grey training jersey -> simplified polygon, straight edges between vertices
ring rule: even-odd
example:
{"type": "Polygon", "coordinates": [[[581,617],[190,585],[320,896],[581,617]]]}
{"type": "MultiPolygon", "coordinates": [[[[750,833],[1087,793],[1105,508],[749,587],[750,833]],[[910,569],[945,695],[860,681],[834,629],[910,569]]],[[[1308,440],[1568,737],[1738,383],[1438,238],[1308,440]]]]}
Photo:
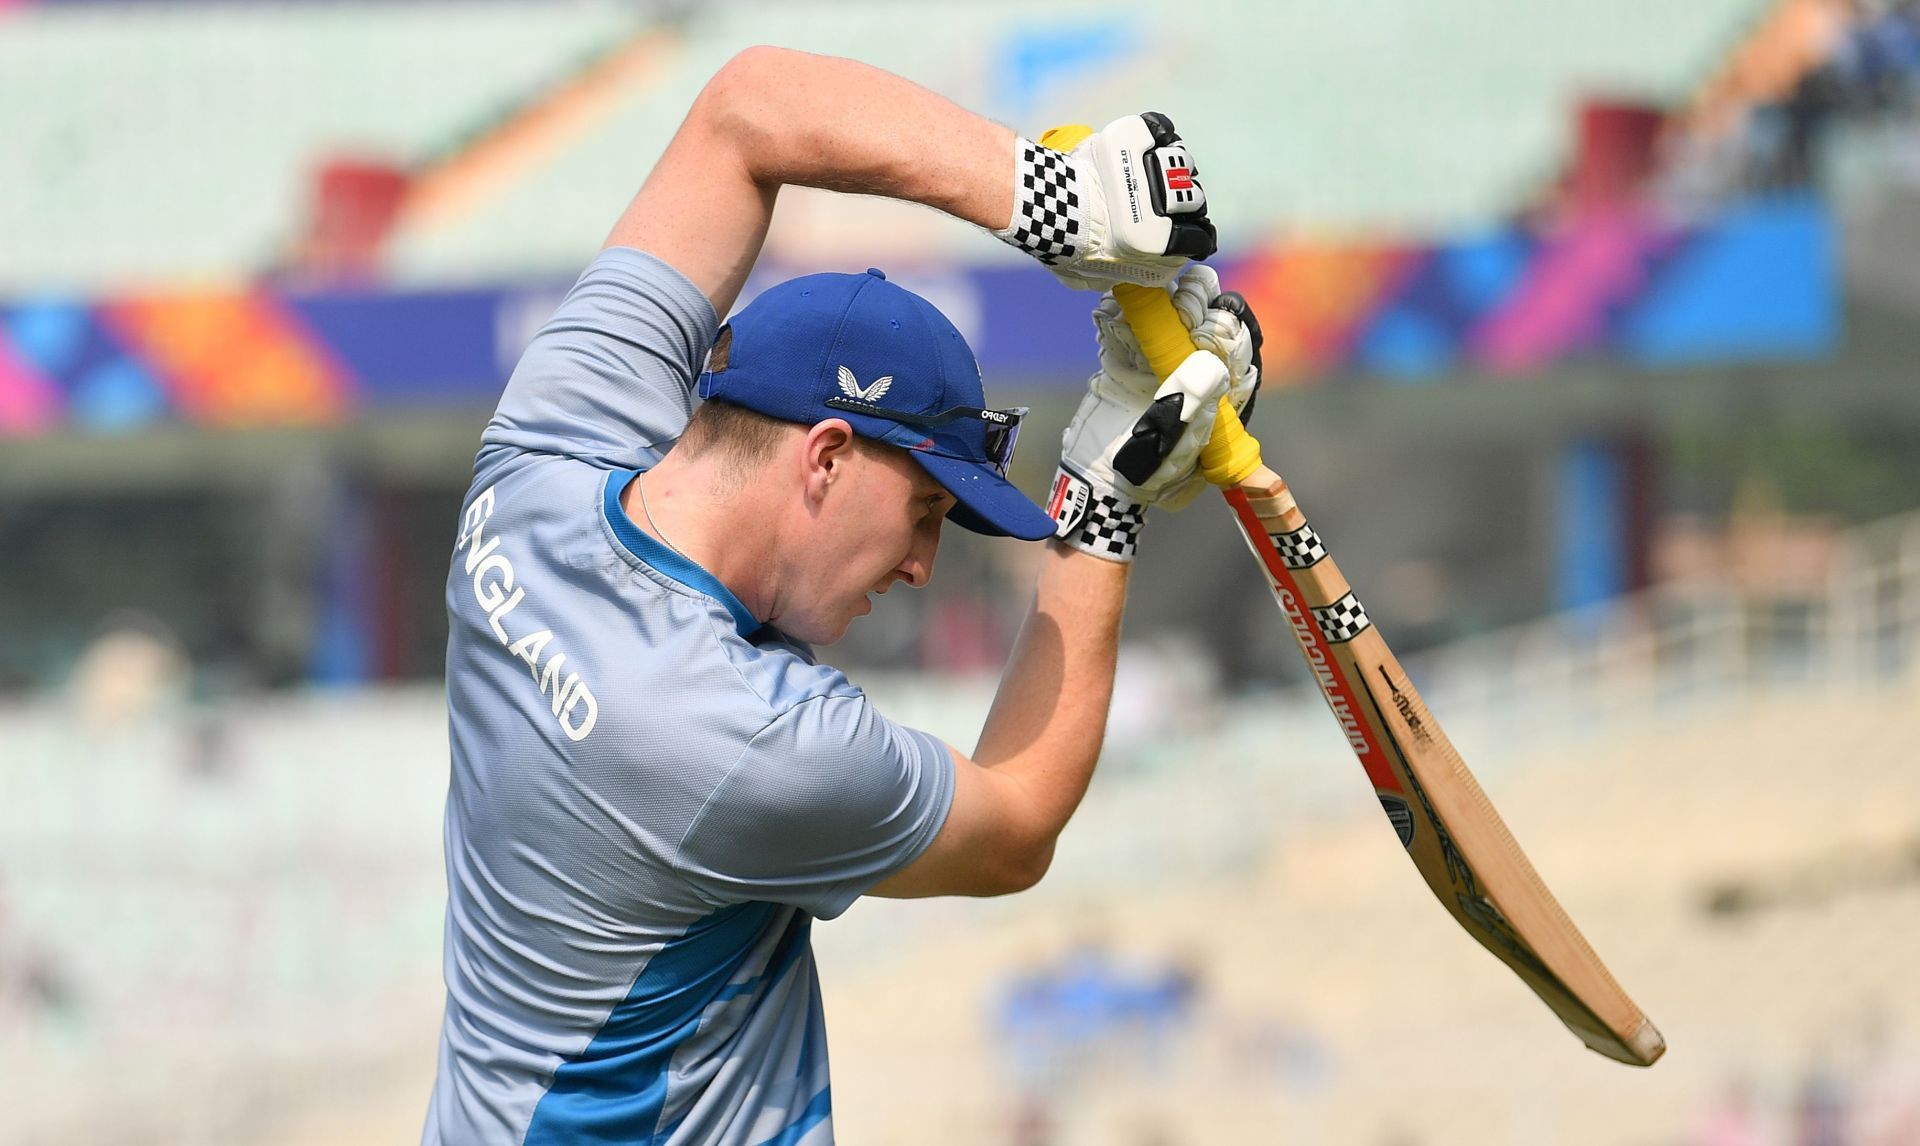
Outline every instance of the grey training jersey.
{"type": "Polygon", "coordinates": [[[437,1076],[423,1138],[430,1145],[633,1143],[821,1146],[832,1139],[824,1024],[808,929],[920,855],[941,827],[952,799],[952,760],[938,739],[888,722],[845,677],[755,620],[711,575],[638,531],[623,515],[618,498],[635,473],[656,463],[688,421],[693,383],[718,326],[708,300],[684,277],[653,256],[616,248],[596,259],[521,360],[486,431],[460,522],[446,594],[451,627],[447,667],[452,773],[444,826],[449,889],[444,968],[447,992],[437,1076]]]}

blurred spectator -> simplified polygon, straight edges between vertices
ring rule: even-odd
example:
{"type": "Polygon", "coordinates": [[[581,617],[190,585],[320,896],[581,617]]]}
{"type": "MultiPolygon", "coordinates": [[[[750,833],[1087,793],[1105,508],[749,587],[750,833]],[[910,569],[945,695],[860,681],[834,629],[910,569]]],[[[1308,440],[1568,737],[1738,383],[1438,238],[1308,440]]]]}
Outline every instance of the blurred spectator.
{"type": "Polygon", "coordinates": [[[1198,1005],[1203,995],[1203,977],[1198,957],[1190,955],[1174,959],[1158,969],[1150,969],[1135,987],[1129,1009],[1139,1027],[1142,1044],[1141,1068],[1148,1077],[1158,1077],[1167,1073],[1185,1058],[1186,1046],[1193,1032],[1198,1005]]]}
{"type": "Polygon", "coordinates": [[[81,654],[68,680],[69,697],[83,726],[96,731],[111,731],[139,724],[166,710],[177,709],[187,697],[190,669],[186,655],[166,624],[143,614],[129,613],[111,617],[94,640],[81,654]]]}
{"type": "Polygon", "coordinates": [[[1808,1066],[1801,1080],[1795,1102],[1792,1146],[1848,1146],[1848,1096],[1844,1084],[1824,1054],[1817,1054],[1808,1066]]]}
{"type": "Polygon", "coordinates": [[[1696,1130],[1688,1140],[1691,1146],[1760,1146],[1763,1141],[1752,1086],[1746,1078],[1736,1077],[1728,1081],[1706,1110],[1696,1130]]]}
{"type": "Polygon", "coordinates": [[[1056,1140],[1063,1111],[1086,1108],[1091,1093],[1103,1090],[1126,1101],[1129,1142],[1162,1141],[1169,1109],[1163,1092],[1192,1028],[1203,980],[1197,962],[1190,957],[1128,966],[1116,959],[1104,935],[1084,936],[1052,962],[1032,962],[1007,979],[997,997],[993,1019],[1015,1096],[1011,1140],[1024,1146],[1056,1140]]]}
{"type": "Polygon", "coordinates": [[[1912,1146],[1920,1141],[1920,1049],[1904,1031],[1896,1026],[1886,1011],[1877,1008],[1868,1014],[1863,1032],[1864,1058],[1857,1083],[1852,1146],[1912,1146]]]}
{"type": "Polygon", "coordinates": [[[215,705],[203,706],[186,732],[182,761],[185,772],[197,779],[213,782],[231,779],[237,770],[238,760],[235,752],[230,719],[215,705]]]}
{"type": "Polygon", "coordinates": [[[1318,1095],[1330,1086],[1335,1072],[1332,1055],[1326,1039],[1312,1028],[1272,1015],[1249,1015],[1241,1018],[1228,1037],[1234,1063],[1265,1080],[1276,1082],[1283,1089],[1306,1095],[1318,1095]]]}
{"type": "MultiPolygon", "coordinates": [[[[100,745],[110,744],[117,750],[99,758],[159,760],[198,780],[217,781],[232,776],[237,762],[229,718],[222,703],[194,702],[194,667],[169,625],[147,614],[129,612],[111,617],[79,656],[67,680],[67,699],[75,714],[77,730],[100,745]]],[[[231,682],[219,687],[223,693],[234,691],[231,682]]]]}
{"type": "Polygon", "coordinates": [[[1058,1076],[1062,1058],[1056,1051],[1052,1014],[1053,985],[1049,969],[1036,960],[1014,970],[1004,983],[993,1018],[997,1043],[1001,1048],[1014,1103],[1010,1139],[1014,1146],[1043,1146],[1052,1141],[1054,1100],[1063,1088],[1063,1079],[1058,1076]]]}
{"type": "Polygon", "coordinates": [[[1696,205],[1715,199],[1820,184],[1827,157],[1827,141],[1837,124],[1912,115],[1920,85],[1920,5],[1869,0],[1802,0],[1780,4],[1739,53],[1685,126],[1662,142],[1671,164],[1661,178],[1670,199],[1696,205]]]}
{"type": "Polygon", "coordinates": [[[71,987],[52,953],[18,930],[4,896],[0,894],[0,1031],[31,1033],[39,1023],[72,1018],[77,1012],[77,1000],[71,987]]]}

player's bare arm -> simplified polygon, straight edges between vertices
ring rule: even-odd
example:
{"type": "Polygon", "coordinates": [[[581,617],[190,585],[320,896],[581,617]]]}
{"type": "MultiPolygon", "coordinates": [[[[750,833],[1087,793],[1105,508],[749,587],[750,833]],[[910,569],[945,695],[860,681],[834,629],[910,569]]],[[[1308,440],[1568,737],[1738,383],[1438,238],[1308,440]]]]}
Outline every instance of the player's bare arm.
{"type": "Polygon", "coordinates": [[[1182,506],[1207,485],[1196,469],[1223,396],[1237,411],[1248,407],[1258,383],[1257,369],[1251,369],[1253,330],[1221,299],[1216,276],[1202,266],[1185,275],[1176,294],[1193,335],[1215,352],[1194,352],[1164,384],[1154,377],[1111,297],[1096,312],[1102,367],[1066,436],[1053,501],[1064,536],[1050,543],[1028,615],[972,759],[954,751],[957,789],[947,822],[925,854],[871,892],[882,896],[991,895],[1026,889],[1045,875],[1060,833],[1084,796],[1100,752],[1110,700],[1134,536],[1147,506],[1182,506]],[[1140,434],[1145,411],[1157,405],[1170,413],[1170,439],[1153,448],[1159,464],[1134,483],[1114,468],[1140,434]]]}
{"type": "Polygon", "coordinates": [[[607,246],[629,246],[655,254],[689,277],[723,315],[731,308],[763,244],[779,190],[787,184],[916,201],[988,229],[1006,228],[1013,208],[1014,132],[899,77],[858,62],[778,48],[756,46],[737,55],[712,78],[608,239],[607,246]]]}
{"type": "MultiPolygon", "coordinates": [[[[613,230],[607,245],[635,247],[657,255],[687,275],[723,313],[732,305],[762,247],[781,186],[792,184],[917,201],[989,230],[1035,254],[1073,286],[1168,279],[1189,254],[1209,254],[1213,238],[1185,151],[1163,117],[1132,117],[1101,134],[1081,133],[1055,154],[906,80],[852,61],[771,48],[753,48],[732,59],[707,85],[652,173],[613,230]],[[1164,193],[1159,207],[1179,198],[1179,223],[1165,210],[1146,212],[1151,226],[1138,234],[1105,222],[1126,213],[1080,206],[1082,198],[1099,200],[1101,163],[1158,149],[1186,187],[1164,193]],[[1047,188],[1053,178],[1069,179],[1078,216],[1056,233],[1047,188]],[[1042,192],[1024,202],[1016,192],[1024,171],[1042,192]]],[[[875,889],[885,895],[997,894],[1029,887],[1047,870],[1058,834],[1083,795],[1098,756],[1110,697],[1126,578],[1124,565],[1063,544],[1050,553],[1014,656],[973,758],[954,750],[956,796],[944,830],[920,861],[875,889]]],[[[1112,432],[1124,433],[1145,410],[1112,406],[1112,432]]],[[[656,480],[665,489],[676,479],[670,461],[656,480]]]]}
{"type": "Polygon", "coordinates": [[[780,186],[798,185],[919,202],[981,227],[1040,260],[1070,286],[1101,291],[1117,283],[1166,285],[1190,258],[1205,258],[1216,242],[1197,172],[1171,122],[1155,113],[1122,117],[1098,132],[1080,128],[1034,142],[904,79],[854,61],[760,46],[735,56],[709,83],[606,242],[654,253],[693,281],[723,315],[731,308],[764,242],[780,186]]]}
{"type": "Polygon", "coordinates": [[[947,821],[927,851],[909,867],[873,888],[872,894],[894,897],[1003,894],[1030,888],[1047,872],[1059,833],[1084,794],[1099,755],[1111,694],[1129,568],[1051,543],[1036,584],[1035,596],[972,759],[954,749],[955,793],[947,821]]]}
{"type": "MultiPolygon", "coordinates": [[[[949,318],[880,272],[813,274],[772,286],[732,313],[787,183],[914,200],[988,230],[1076,288],[1163,288],[1214,244],[1194,166],[1169,120],[1149,112],[1028,140],[900,79],[852,62],[762,47],[738,55],[707,85],[592,265],[530,347],[489,427],[472,497],[487,507],[493,545],[516,544],[516,573],[544,628],[512,630],[478,593],[450,593],[454,782],[449,804],[449,1010],[426,1141],[635,1140],[682,1142],[830,1141],[830,1092],[808,929],[864,895],[996,894],[1029,886],[1047,870],[1058,835],[1086,790],[1102,743],[1130,562],[1148,509],[1189,500],[1216,409],[1240,389],[1223,359],[1197,351],[1156,379],[1111,297],[1097,312],[1101,367],[1064,440],[1060,468],[1045,508],[1006,479],[1023,410],[989,408],[977,359],[949,318]],[[1030,613],[973,756],[888,719],[805,646],[831,644],[892,585],[927,583],[946,521],[989,536],[1049,542],[1030,613]],[[621,680],[577,737],[539,737],[592,679],[621,680]],[[525,1067],[507,1072],[481,1029],[539,1032],[525,1067]],[[518,962],[509,987],[470,969],[518,962]]],[[[455,554],[456,583],[477,559],[455,554]]]]}

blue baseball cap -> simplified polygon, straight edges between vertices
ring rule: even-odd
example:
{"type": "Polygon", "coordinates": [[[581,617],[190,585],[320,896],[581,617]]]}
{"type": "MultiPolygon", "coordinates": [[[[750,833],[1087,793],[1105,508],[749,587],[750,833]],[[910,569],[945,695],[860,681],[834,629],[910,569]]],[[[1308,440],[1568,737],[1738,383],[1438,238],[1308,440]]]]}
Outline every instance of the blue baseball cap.
{"type": "Polygon", "coordinates": [[[1023,410],[985,410],[980,368],[961,333],[930,303],[871,268],[864,274],[822,273],[796,278],[767,289],[724,326],[708,370],[699,378],[699,394],[786,421],[810,425],[837,417],[861,436],[903,449],[958,500],[948,519],[976,533],[1037,541],[1055,535],[1055,521],[1004,477],[1023,410]]]}

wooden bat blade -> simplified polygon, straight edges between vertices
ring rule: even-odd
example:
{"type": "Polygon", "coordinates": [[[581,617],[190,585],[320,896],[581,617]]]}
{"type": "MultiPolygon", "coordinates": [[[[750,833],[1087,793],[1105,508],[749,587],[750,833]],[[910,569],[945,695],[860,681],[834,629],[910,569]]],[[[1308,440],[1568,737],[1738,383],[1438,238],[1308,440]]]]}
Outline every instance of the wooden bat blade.
{"type": "MultiPolygon", "coordinates": [[[[1649,1066],[1666,1050],[1662,1035],[1619,986],[1546,887],[1421,699],[1278,476],[1258,462],[1257,442],[1248,450],[1234,445],[1236,431],[1244,446],[1251,441],[1227,407],[1200,464],[1217,483],[1238,482],[1224,492],[1328,704],[1366,772],[1395,831],[1433,893],[1466,931],[1511,968],[1590,1049],[1627,1064],[1649,1066]]],[[[1112,290],[1156,375],[1166,379],[1195,348],[1165,291],[1124,283],[1112,290]]]]}
{"type": "Polygon", "coordinates": [[[1466,931],[1515,972],[1590,1049],[1624,1063],[1648,1067],[1665,1052],[1664,1038],[1614,979],[1541,879],[1432,715],[1279,478],[1264,466],[1226,496],[1328,704],[1365,771],[1398,837],[1433,893],[1466,931]]]}

